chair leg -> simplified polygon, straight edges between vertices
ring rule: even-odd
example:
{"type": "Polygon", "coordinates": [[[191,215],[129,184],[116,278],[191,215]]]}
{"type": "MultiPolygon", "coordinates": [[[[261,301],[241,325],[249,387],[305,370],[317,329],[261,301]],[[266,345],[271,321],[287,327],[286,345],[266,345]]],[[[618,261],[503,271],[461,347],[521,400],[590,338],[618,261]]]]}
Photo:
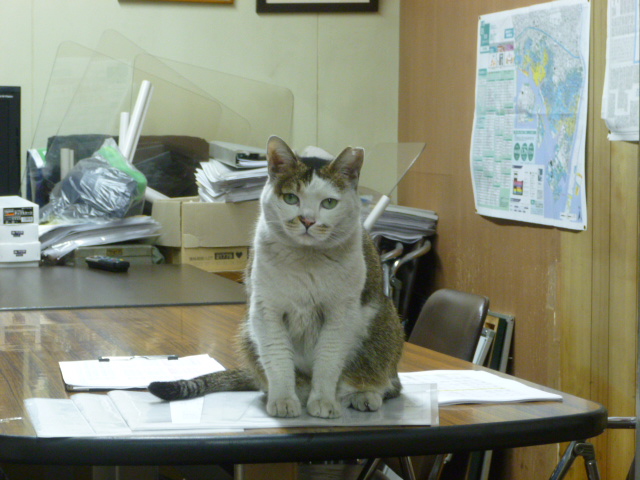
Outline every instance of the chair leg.
{"type": "Polygon", "coordinates": [[[560,480],[564,478],[577,456],[583,456],[588,480],[599,480],[601,479],[595,455],[595,449],[592,443],[584,441],[574,441],[571,442],[550,478],[550,480],[560,480]]]}
{"type": "Polygon", "coordinates": [[[399,457],[401,467],[402,475],[404,480],[416,480],[416,478],[410,458],[411,457],[399,457]]]}
{"type": "Polygon", "coordinates": [[[443,468],[447,458],[447,454],[440,454],[435,456],[436,457],[433,465],[428,476],[428,480],[438,480],[440,477],[443,468]]]}
{"type": "MultiPolygon", "coordinates": [[[[378,465],[381,460],[379,457],[375,459],[369,459],[365,464],[358,477],[358,480],[366,480],[371,479],[378,465]]],[[[416,480],[416,478],[411,461],[409,457],[400,457],[399,459],[403,480],[416,480]]]]}
{"type": "Polygon", "coordinates": [[[373,475],[378,465],[381,460],[379,457],[374,459],[368,459],[359,475],[357,480],[369,480],[373,475]]]}

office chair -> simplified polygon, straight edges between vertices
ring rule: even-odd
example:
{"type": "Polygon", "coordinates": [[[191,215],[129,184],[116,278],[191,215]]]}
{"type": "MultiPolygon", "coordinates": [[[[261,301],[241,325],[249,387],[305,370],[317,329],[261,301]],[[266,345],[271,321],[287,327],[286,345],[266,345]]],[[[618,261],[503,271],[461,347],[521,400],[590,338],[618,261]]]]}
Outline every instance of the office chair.
{"type": "MultiPolygon", "coordinates": [[[[473,359],[489,308],[489,299],[485,296],[449,289],[439,289],[426,300],[408,340],[411,343],[471,362],[473,359]]],[[[358,479],[361,480],[370,479],[381,459],[377,458],[367,461],[358,479]]],[[[400,462],[403,476],[405,480],[414,480],[415,476],[409,457],[401,457],[400,462]]],[[[438,455],[428,479],[437,479],[444,464],[445,455],[438,455]]]]}
{"type": "Polygon", "coordinates": [[[489,299],[484,296],[448,289],[440,289],[433,293],[427,300],[422,309],[408,340],[411,343],[471,362],[475,352],[489,308],[489,299]]]}

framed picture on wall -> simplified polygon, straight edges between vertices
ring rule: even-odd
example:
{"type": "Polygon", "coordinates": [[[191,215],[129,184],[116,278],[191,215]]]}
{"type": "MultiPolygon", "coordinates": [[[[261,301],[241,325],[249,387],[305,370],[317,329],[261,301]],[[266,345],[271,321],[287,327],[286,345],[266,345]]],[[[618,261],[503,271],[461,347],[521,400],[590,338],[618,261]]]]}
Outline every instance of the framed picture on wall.
{"type": "Polygon", "coordinates": [[[321,12],[377,12],[379,0],[257,0],[257,13],[264,13],[321,12]]]}
{"type": "Polygon", "coordinates": [[[153,1],[169,1],[174,2],[193,3],[208,3],[229,4],[233,4],[235,0],[150,0],[153,1]]]}

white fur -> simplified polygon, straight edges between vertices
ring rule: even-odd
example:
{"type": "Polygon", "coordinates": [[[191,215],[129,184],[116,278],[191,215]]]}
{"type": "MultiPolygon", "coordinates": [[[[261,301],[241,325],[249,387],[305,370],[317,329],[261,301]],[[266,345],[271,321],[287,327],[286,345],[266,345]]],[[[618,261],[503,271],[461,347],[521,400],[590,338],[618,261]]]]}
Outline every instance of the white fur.
{"type": "Polygon", "coordinates": [[[258,350],[268,381],[268,413],[275,416],[298,416],[302,408],[295,387],[295,368],[313,377],[307,405],[310,414],[322,417],[340,416],[341,408],[337,396],[339,378],[350,353],[354,351],[376,310],[361,306],[360,296],[365,282],[366,269],[362,251],[362,233],[359,218],[360,202],[354,188],[341,193],[326,180],[315,177],[300,195],[300,205],[289,205],[275,195],[270,184],[266,186],[261,197],[262,209],[255,235],[252,271],[247,283],[250,296],[249,330],[258,350]],[[327,209],[320,206],[324,198],[335,198],[339,200],[335,208],[327,209]],[[298,220],[299,215],[314,220],[315,224],[308,229],[298,220]]]}

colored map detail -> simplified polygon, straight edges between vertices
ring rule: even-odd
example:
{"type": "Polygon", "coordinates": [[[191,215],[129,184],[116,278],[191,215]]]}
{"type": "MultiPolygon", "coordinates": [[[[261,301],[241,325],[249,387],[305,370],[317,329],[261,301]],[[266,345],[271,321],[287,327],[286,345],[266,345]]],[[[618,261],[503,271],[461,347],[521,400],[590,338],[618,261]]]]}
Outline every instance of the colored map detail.
{"type": "Polygon", "coordinates": [[[576,229],[586,228],[586,198],[584,188],[584,147],[586,128],[589,3],[581,0],[555,2],[484,16],[480,18],[476,106],[471,156],[471,168],[477,209],[480,214],[576,229]]]}

